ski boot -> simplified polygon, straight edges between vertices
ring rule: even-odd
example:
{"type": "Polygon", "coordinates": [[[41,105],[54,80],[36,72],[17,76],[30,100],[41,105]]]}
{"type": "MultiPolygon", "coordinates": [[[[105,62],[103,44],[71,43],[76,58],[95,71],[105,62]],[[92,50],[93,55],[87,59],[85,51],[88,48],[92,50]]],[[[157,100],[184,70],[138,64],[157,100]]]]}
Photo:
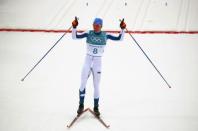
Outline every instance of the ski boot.
{"type": "Polygon", "coordinates": [[[96,117],[100,117],[100,114],[98,106],[95,106],[93,110],[96,116],[96,117]]]}
{"type": "Polygon", "coordinates": [[[84,110],[84,104],[80,104],[78,110],[77,109],[78,117],[84,110]]]}

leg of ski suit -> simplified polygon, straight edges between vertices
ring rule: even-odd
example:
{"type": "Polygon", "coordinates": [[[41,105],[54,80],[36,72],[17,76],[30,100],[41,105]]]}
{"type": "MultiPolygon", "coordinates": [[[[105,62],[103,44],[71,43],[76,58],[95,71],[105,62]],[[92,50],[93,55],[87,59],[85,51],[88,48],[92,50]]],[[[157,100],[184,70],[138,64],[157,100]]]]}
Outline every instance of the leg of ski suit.
{"type": "Polygon", "coordinates": [[[81,79],[81,84],[79,92],[80,98],[80,104],[83,104],[84,102],[84,98],[85,94],[86,84],[91,72],[92,72],[93,76],[94,90],[94,106],[97,105],[98,105],[99,95],[99,85],[101,77],[101,57],[96,57],[88,55],[87,55],[85,59],[85,62],[82,70],[81,79]]]}

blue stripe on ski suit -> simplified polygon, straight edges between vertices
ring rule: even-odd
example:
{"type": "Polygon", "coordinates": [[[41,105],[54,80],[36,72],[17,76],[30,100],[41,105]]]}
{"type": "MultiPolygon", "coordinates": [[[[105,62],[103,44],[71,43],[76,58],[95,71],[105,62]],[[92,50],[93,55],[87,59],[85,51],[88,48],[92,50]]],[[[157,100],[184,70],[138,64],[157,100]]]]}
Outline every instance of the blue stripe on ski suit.
{"type": "MultiPolygon", "coordinates": [[[[113,36],[108,34],[106,35],[107,39],[114,40],[120,40],[121,38],[121,34],[118,35],[120,36],[113,36]]],[[[76,38],[84,38],[88,37],[88,33],[78,34],[76,32],[76,38]]],[[[96,32],[96,34],[97,34],[97,33],[96,32]]]]}

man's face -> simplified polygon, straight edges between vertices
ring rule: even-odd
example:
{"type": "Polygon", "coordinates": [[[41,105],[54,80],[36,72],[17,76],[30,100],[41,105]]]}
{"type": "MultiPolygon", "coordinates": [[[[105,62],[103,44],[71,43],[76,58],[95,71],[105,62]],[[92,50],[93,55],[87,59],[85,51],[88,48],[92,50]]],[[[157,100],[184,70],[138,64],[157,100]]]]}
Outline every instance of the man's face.
{"type": "Polygon", "coordinates": [[[102,27],[101,25],[97,24],[93,24],[94,33],[95,32],[100,32],[102,27]]]}

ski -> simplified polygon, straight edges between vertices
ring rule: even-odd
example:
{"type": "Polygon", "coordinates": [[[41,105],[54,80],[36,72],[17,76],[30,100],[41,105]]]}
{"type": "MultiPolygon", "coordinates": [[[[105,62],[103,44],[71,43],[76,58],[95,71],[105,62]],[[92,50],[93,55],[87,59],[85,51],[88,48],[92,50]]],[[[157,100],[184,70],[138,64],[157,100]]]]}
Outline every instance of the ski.
{"type": "Polygon", "coordinates": [[[111,125],[107,125],[101,118],[101,117],[96,116],[94,112],[93,110],[92,112],[92,110],[88,108],[89,111],[94,115],[96,119],[98,119],[101,123],[102,124],[107,128],[111,127],[109,126],[111,125]]]}
{"type": "Polygon", "coordinates": [[[69,128],[77,121],[77,120],[84,112],[89,111],[90,111],[91,114],[95,116],[95,118],[99,120],[99,122],[105,126],[107,128],[111,127],[109,126],[111,125],[107,125],[101,118],[101,117],[96,116],[94,112],[94,110],[93,112],[90,108],[86,108],[82,113],[77,115],[69,125],[66,126],[69,128]]]}
{"type": "Polygon", "coordinates": [[[89,110],[89,108],[86,108],[82,113],[77,115],[69,125],[66,126],[69,128],[76,122],[76,121],[83,113],[89,110]]]}

